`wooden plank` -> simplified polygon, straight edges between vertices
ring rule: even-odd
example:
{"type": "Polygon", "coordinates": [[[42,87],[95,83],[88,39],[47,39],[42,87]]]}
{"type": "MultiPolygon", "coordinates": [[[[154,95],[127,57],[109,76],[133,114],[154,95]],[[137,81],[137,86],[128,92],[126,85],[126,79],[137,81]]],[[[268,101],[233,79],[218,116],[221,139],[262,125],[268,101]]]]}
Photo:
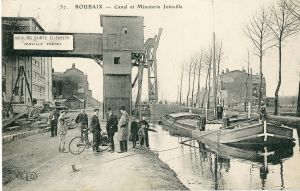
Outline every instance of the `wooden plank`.
{"type": "Polygon", "coordinates": [[[18,119],[22,117],[28,113],[27,111],[25,112],[20,113],[15,116],[11,118],[6,121],[4,121],[2,125],[4,126],[2,127],[6,127],[14,122],[18,119]]]}
{"type": "Polygon", "coordinates": [[[20,129],[20,126],[13,126],[6,128],[11,131],[14,130],[16,130],[20,129]]]}

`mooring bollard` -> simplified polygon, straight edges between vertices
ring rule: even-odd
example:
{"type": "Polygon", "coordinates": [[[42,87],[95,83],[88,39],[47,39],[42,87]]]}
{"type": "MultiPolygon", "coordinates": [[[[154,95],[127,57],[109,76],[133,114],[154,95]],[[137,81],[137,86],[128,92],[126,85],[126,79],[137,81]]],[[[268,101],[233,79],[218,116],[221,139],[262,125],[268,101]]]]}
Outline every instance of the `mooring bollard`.
{"type": "Polygon", "coordinates": [[[72,168],[73,172],[79,171],[78,170],[77,168],[76,170],[75,164],[70,165],[72,166],[72,168]]]}

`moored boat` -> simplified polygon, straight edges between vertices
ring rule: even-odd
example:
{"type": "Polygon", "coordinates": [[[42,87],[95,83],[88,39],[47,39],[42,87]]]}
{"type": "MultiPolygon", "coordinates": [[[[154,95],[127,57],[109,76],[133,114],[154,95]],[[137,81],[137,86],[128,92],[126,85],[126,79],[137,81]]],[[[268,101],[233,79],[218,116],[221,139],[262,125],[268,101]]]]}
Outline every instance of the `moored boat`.
{"type": "MultiPolygon", "coordinates": [[[[289,144],[294,141],[293,134],[293,129],[288,127],[267,122],[262,123],[257,120],[259,119],[247,119],[231,121],[229,126],[223,128],[221,124],[217,125],[213,128],[208,128],[203,127],[205,118],[205,116],[189,113],[172,113],[164,116],[162,120],[163,124],[175,129],[180,133],[185,136],[191,137],[200,140],[206,139],[212,141],[219,143],[231,145],[276,145],[289,144]]],[[[205,126],[210,126],[209,122],[205,126]]]]}

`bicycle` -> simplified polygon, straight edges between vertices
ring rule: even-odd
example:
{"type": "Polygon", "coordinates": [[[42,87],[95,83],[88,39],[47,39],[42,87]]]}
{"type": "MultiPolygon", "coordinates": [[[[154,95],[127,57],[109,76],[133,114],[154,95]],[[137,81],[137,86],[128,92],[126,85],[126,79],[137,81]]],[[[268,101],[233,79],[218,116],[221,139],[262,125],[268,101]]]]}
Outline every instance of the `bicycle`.
{"type": "MultiPolygon", "coordinates": [[[[78,155],[84,151],[86,149],[92,148],[93,146],[93,142],[91,136],[89,139],[89,136],[88,129],[83,129],[83,137],[81,140],[81,136],[77,136],[71,139],[70,143],[69,144],[69,149],[70,153],[75,154],[73,155],[78,155]]],[[[110,146],[106,132],[101,131],[100,136],[100,143],[99,147],[100,151],[104,151],[108,149],[110,146]]]]}
{"type": "Polygon", "coordinates": [[[75,119],[70,119],[72,120],[66,120],[66,124],[69,130],[70,129],[75,129],[77,127],[77,123],[73,120],[75,119]]]}

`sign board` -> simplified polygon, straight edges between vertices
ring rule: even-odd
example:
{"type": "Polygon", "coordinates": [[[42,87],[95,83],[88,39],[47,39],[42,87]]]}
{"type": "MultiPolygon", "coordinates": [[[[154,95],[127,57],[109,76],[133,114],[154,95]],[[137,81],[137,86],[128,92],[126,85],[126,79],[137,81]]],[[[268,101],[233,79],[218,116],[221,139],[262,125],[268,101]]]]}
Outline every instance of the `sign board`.
{"type": "Polygon", "coordinates": [[[65,51],[69,50],[73,50],[73,35],[65,34],[18,34],[14,34],[13,41],[13,46],[14,50],[65,50],[65,51]]]}

